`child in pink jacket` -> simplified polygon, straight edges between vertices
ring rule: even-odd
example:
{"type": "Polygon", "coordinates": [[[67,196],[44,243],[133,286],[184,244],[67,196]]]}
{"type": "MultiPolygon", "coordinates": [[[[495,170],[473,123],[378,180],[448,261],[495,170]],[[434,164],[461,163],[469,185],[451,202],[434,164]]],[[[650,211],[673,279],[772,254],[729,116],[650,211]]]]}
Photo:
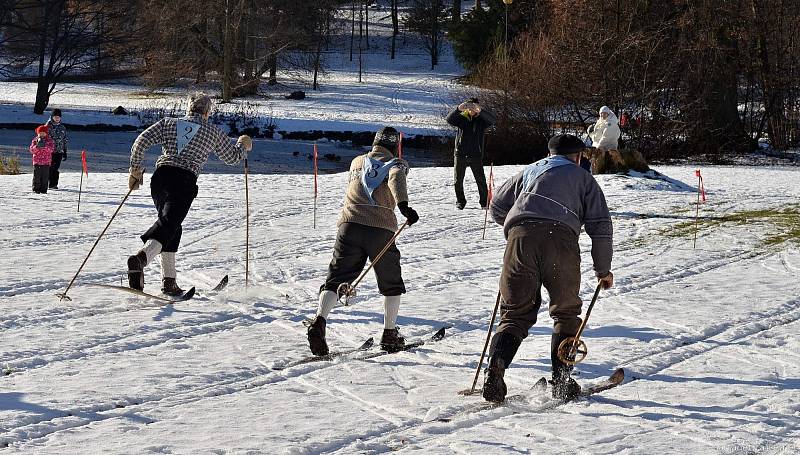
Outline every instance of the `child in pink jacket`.
{"type": "Polygon", "coordinates": [[[32,154],[34,167],[32,188],[35,193],[47,193],[49,176],[49,171],[53,153],[55,148],[55,143],[48,135],[48,126],[42,125],[35,129],[37,135],[32,141],[29,149],[32,154]]]}

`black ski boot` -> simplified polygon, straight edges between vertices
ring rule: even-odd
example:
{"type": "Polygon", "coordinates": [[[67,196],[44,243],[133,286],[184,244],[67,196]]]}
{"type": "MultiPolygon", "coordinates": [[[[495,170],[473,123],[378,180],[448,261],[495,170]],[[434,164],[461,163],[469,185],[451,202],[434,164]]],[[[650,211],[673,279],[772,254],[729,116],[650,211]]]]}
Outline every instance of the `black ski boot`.
{"type": "Polygon", "coordinates": [[[308,327],[307,334],[309,344],[312,354],[319,356],[329,355],[329,349],[326,340],[326,319],[321,316],[316,316],[308,327]]]}
{"type": "Polygon", "coordinates": [[[185,291],[178,286],[176,282],[176,278],[163,277],[162,282],[162,293],[171,296],[179,296],[183,295],[185,291]]]}
{"type": "Polygon", "coordinates": [[[580,395],[581,389],[580,385],[570,376],[573,367],[566,364],[558,358],[558,348],[561,342],[574,335],[555,334],[554,332],[551,337],[551,348],[552,378],[551,382],[552,388],[552,398],[563,401],[569,401],[574,399],[580,395]]]}
{"type": "Polygon", "coordinates": [[[504,381],[505,366],[503,360],[496,356],[490,358],[488,367],[484,371],[484,379],[482,395],[485,400],[491,402],[502,403],[505,399],[507,392],[507,388],[504,381]]]}
{"type": "Polygon", "coordinates": [[[504,373],[507,366],[509,366],[519,347],[522,340],[511,334],[502,332],[496,334],[493,339],[493,344],[488,367],[484,371],[484,381],[482,395],[486,401],[498,403],[502,403],[505,399],[507,392],[507,388],[504,381],[504,373]]]}
{"type": "Polygon", "coordinates": [[[404,338],[399,334],[399,330],[396,328],[391,329],[384,329],[381,339],[380,345],[382,350],[390,353],[399,352],[405,348],[405,342],[404,338]]]}
{"type": "Polygon", "coordinates": [[[147,257],[145,251],[140,251],[135,255],[129,256],[127,263],[128,269],[129,287],[143,292],[144,286],[144,276],[143,269],[147,262],[147,257]]]}

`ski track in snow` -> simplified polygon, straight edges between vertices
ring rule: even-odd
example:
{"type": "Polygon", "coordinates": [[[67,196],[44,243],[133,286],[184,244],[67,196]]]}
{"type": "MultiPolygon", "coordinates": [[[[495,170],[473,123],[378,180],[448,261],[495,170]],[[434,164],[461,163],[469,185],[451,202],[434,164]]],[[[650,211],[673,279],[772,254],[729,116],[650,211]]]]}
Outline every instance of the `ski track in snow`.
{"type": "MultiPolygon", "coordinates": [[[[267,429],[266,439],[222,435],[195,443],[198,452],[221,448],[232,438],[232,449],[303,453],[378,453],[390,450],[436,453],[589,451],[593,453],[745,453],[749,450],[791,453],[800,434],[800,401],[795,397],[800,360],[791,336],[800,326],[800,290],[796,281],[800,252],[790,244],[770,249],[757,245],[759,226],[723,226],[700,232],[697,251],[691,251],[691,240],[659,236],[658,232],[690,215],[638,217],[626,214],[668,215],[677,203],[690,204],[693,194],[664,187],[662,182],[599,177],[615,216],[615,235],[618,245],[632,238],[650,239],[645,245],[625,244],[615,252],[616,287],[602,294],[585,336],[591,350],[578,378],[593,381],[619,365],[627,369],[626,383],[607,393],[552,410],[534,395],[528,403],[475,411],[481,400],[454,394],[471,383],[495,298],[504,245],[501,228],[491,225],[481,242],[483,210],[453,210],[449,169],[415,169],[410,178],[412,203],[423,219],[398,239],[408,291],[399,320],[407,337],[423,336],[438,325],[451,324],[446,339],[414,351],[362,361],[343,359],[273,371],[270,366],[308,355],[302,320],[312,314],[333,243],[345,174],[321,176],[321,186],[334,190],[321,197],[317,231],[309,228],[312,199],[291,195],[295,176],[253,176],[251,199],[250,289],[244,290],[244,215],[239,176],[215,176],[225,187],[204,186],[187,220],[179,260],[179,283],[198,286],[198,298],[168,307],[81,286],[84,282],[117,282],[124,274],[124,259],[141,245],[136,236],[152,222],[152,208],[144,195],[137,195],[122,211],[71,290],[72,302],[60,302],[52,294],[62,291],[120,200],[111,181],[93,194],[94,203],[73,214],[69,194],[14,198],[14,210],[0,222],[0,246],[13,264],[3,267],[0,368],[11,370],[0,381],[0,415],[0,445],[19,452],[52,452],[82,441],[93,445],[111,436],[120,439],[114,450],[187,450],[176,442],[160,447],[187,409],[215,413],[219,419],[246,418],[249,406],[277,407],[276,415],[297,419],[283,439],[278,428],[267,429]],[[280,404],[294,395],[337,426],[335,434],[318,435],[298,417],[302,411],[280,404]],[[123,381],[118,385],[91,384],[95,394],[84,395],[70,381],[97,381],[94,375],[123,381]],[[232,282],[220,297],[202,295],[226,273],[232,282]],[[593,430],[585,441],[565,429],[578,424],[593,430]],[[703,405],[704,394],[723,394],[717,406],[703,405]],[[771,370],[742,373],[741,361],[754,368],[767,363],[771,370]],[[138,446],[150,428],[152,445],[138,446]],[[348,423],[358,414],[366,426],[348,423]],[[37,387],[52,382],[52,393],[37,387]],[[59,260],[32,255],[35,250],[59,260]],[[752,280],[742,289],[741,277],[752,280]]],[[[796,170],[722,168],[705,170],[717,196],[703,208],[704,216],[791,204],[799,195],[796,170]],[[786,192],[765,196],[739,184],[744,173],[750,182],[771,174],[770,184],[786,192]]],[[[372,275],[365,280],[353,307],[336,309],[329,324],[329,343],[337,349],[360,344],[368,332],[379,337],[382,307],[372,275]]],[[[522,392],[538,377],[548,373],[549,319],[544,310],[507,375],[510,394],[522,392]]],[[[586,235],[581,237],[584,298],[594,290],[586,235]]],[[[26,194],[29,177],[3,177],[8,194],[26,194]]],[[[152,264],[145,273],[148,290],[159,284],[159,266],[152,264]]],[[[495,168],[499,183],[520,167],[495,168]]],[[[665,174],[692,175],[692,169],[672,166],[665,174]]],[[[477,193],[468,177],[468,197],[473,204],[477,193]]],[[[64,172],[65,186],[79,176],[64,172]]],[[[254,422],[271,420],[259,414],[250,416],[254,422]]]]}

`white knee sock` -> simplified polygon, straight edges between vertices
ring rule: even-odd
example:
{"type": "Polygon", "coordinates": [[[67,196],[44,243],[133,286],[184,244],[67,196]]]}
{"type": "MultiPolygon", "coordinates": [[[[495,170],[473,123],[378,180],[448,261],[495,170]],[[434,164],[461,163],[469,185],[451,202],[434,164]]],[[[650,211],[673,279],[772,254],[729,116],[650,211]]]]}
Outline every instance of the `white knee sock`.
{"type": "Polygon", "coordinates": [[[319,301],[317,315],[327,319],[330,312],[335,305],[337,301],[337,295],[334,291],[325,290],[320,293],[319,297],[319,301]]]}
{"type": "Polygon", "coordinates": [[[145,252],[148,264],[151,261],[161,252],[162,248],[162,244],[156,240],[150,239],[141,250],[145,252]]]}
{"type": "Polygon", "coordinates": [[[396,321],[399,311],[401,296],[400,295],[396,296],[385,296],[384,307],[385,307],[384,322],[384,329],[392,329],[396,328],[396,321]]]}
{"type": "Polygon", "coordinates": [[[173,252],[161,252],[160,255],[162,270],[162,278],[176,278],[177,274],[176,270],[175,253],[173,252]]]}

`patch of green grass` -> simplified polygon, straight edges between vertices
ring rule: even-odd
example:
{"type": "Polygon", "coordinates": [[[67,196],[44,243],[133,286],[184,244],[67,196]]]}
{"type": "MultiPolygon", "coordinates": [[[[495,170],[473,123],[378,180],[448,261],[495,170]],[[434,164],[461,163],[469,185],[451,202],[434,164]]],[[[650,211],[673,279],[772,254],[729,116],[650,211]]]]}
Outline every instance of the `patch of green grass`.
{"type": "Polygon", "coordinates": [[[15,155],[7,157],[0,155],[0,175],[17,175],[21,173],[21,166],[19,157],[15,155]]]}
{"type": "Polygon", "coordinates": [[[790,241],[800,244],[800,205],[791,205],[784,208],[776,208],[744,211],[711,218],[701,218],[696,222],[692,220],[680,223],[668,229],[661,231],[662,235],[669,237],[692,237],[695,231],[714,229],[726,225],[750,225],[764,234],[761,246],[773,246],[782,244],[790,241]]]}

